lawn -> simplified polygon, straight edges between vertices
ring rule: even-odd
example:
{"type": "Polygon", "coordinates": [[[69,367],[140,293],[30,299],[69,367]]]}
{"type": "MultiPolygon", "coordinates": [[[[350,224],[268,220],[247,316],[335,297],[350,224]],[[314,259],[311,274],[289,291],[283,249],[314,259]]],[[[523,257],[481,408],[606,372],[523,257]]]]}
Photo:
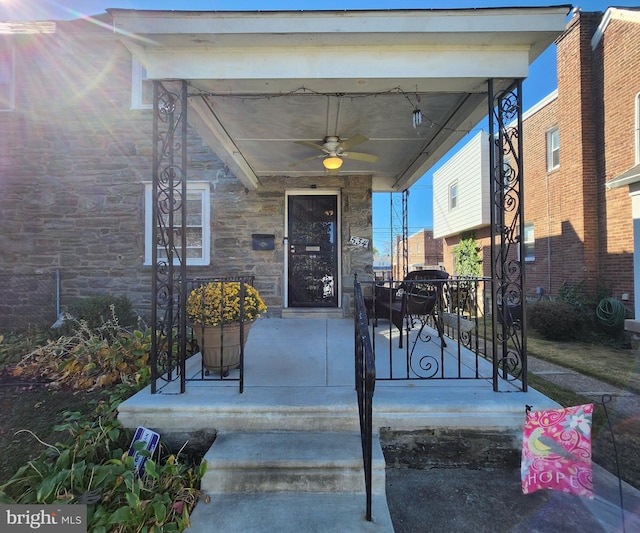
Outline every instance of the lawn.
{"type": "MultiPolygon", "coordinates": [[[[533,330],[527,337],[529,354],[536,357],[580,372],[628,391],[640,393],[640,381],[639,368],[640,354],[634,351],[587,343],[550,341],[539,338],[533,330]]],[[[614,438],[617,450],[621,478],[640,490],[640,415],[632,418],[621,416],[609,408],[610,422],[606,417],[604,407],[597,401],[594,405],[592,446],[593,460],[613,474],[617,473],[614,449],[614,438]]],[[[529,372],[528,377],[530,386],[566,407],[592,402],[592,400],[529,372]]]]}
{"type": "Polygon", "coordinates": [[[619,349],[598,344],[575,342],[562,342],[546,340],[538,336],[535,331],[529,329],[527,340],[528,354],[573,370],[611,384],[623,389],[640,394],[640,353],[629,349],[619,349]]]}

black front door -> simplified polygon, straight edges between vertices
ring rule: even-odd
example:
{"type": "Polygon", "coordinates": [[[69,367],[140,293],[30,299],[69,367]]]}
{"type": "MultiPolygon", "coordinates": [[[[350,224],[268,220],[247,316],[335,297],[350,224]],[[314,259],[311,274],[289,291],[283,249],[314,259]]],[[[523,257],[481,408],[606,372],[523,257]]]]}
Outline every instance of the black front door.
{"type": "Polygon", "coordinates": [[[290,195],[288,199],[288,238],[289,246],[288,269],[288,307],[337,307],[338,299],[338,254],[337,195],[290,195]]]}

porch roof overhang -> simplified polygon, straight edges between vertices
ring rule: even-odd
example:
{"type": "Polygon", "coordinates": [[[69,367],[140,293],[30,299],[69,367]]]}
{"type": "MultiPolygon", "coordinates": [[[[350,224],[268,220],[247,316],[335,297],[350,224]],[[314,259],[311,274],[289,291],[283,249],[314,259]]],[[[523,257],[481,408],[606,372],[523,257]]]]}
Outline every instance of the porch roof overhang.
{"type": "Polygon", "coordinates": [[[410,187],[487,114],[487,79],[493,79],[496,91],[505,89],[516,79],[527,77],[529,65],[562,33],[570,5],[535,8],[505,8],[442,10],[211,12],[148,11],[108,9],[120,39],[147,71],[148,78],[168,81],[185,79],[189,83],[190,121],[220,158],[247,188],[256,189],[262,176],[323,176],[322,151],[295,141],[321,144],[325,136],[339,136],[342,140],[360,133],[369,139],[354,150],[379,157],[375,163],[346,158],[339,175],[373,175],[373,191],[400,191],[410,187]],[[422,121],[414,125],[413,113],[419,109],[422,121]]]}
{"type": "Polygon", "coordinates": [[[625,186],[630,186],[640,182],[640,164],[636,164],[628,170],[606,183],[606,187],[609,189],[614,189],[619,188],[625,186]]]}

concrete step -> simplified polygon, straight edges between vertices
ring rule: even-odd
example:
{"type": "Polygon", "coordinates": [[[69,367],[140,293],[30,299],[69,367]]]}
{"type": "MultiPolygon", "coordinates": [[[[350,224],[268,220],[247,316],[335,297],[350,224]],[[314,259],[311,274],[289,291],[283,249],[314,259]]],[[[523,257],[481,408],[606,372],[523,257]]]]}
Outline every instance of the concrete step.
{"type": "Polygon", "coordinates": [[[366,499],[364,494],[342,493],[295,493],[279,492],[273,493],[218,494],[201,497],[191,516],[191,525],[187,532],[194,533],[224,532],[229,533],[274,533],[393,533],[394,530],[385,495],[374,495],[372,499],[372,522],[366,521],[366,499]]]}
{"type": "Polygon", "coordinates": [[[282,308],[282,318],[297,319],[343,319],[345,316],[342,308],[282,308]]]}
{"type": "MultiPolygon", "coordinates": [[[[204,457],[207,462],[207,470],[202,480],[202,490],[208,494],[266,492],[339,492],[364,493],[365,489],[360,434],[353,432],[326,432],[287,431],[283,432],[220,432],[214,443],[204,457]]],[[[374,493],[385,495],[385,462],[379,441],[376,436],[373,449],[372,486],[374,493]]]]}

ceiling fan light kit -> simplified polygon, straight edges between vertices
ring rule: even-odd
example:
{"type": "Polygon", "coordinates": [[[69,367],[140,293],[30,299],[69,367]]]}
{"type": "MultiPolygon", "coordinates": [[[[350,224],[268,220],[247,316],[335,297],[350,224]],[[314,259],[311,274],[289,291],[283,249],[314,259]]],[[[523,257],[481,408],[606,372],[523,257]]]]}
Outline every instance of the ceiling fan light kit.
{"type": "Polygon", "coordinates": [[[321,156],[323,165],[328,171],[336,171],[342,167],[344,158],[349,158],[370,163],[374,163],[378,160],[378,156],[371,154],[347,151],[351,148],[369,140],[367,137],[361,134],[357,134],[343,140],[338,136],[327,136],[323,139],[322,144],[304,140],[295,142],[325,153],[324,155],[311,157],[295,163],[290,164],[289,166],[296,166],[301,163],[314,159],[321,156]]]}
{"type": "Polygon", "coordinates": [[[343,164],[343,160],[339,157],[335,156],[331,156],[324,158],[322,161],[325,168],[329,170],[335,170],[339,169],[342,165],[343,164]]]}

